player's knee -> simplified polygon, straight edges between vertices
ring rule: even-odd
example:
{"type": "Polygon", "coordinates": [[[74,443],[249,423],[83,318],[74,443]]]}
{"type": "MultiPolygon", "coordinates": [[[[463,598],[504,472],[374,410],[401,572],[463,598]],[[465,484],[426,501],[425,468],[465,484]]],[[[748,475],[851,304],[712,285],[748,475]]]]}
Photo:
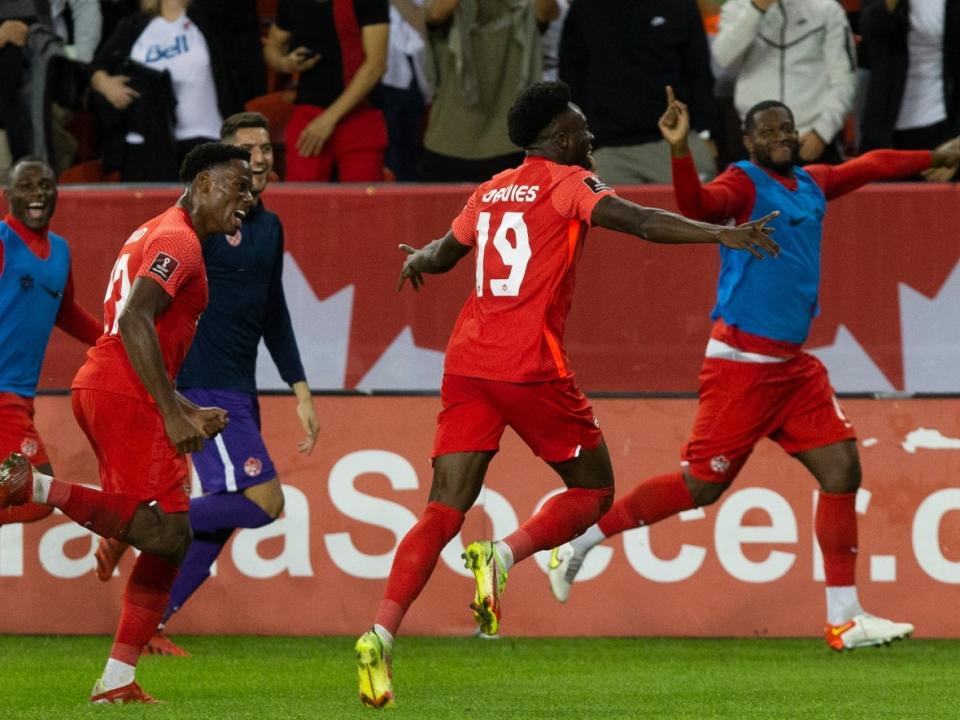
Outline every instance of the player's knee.
{"type": "Polygon", "coordinates": [[[612,485],[606,493],[600,496],[598,504],[598,514],[597,519],[598,519],[607,513],[612,506],[614,499],[614,488],[612,485]]]}
{"type": "Polygon", "coordinates": [[[281,514],[285,505],[284,495],[278,477],[268,482],[247,488],[244,492],[246,498],[260,507],[271,520],[276,520],[281,514]]]}
{"type": "Polygon", "coordinates": [[[824,474],[824,477],[819,480],[824,491],[831,493],[844,494],[856,492],[859,488],[862,480],[862,471],[858,456],[854,452],[844,456],[834,463],[829,472],[824,474]]]}
{"type": "Polygon", "coordinates": [[[685,472],[684,476],[687,487],[695,507],[703,507],[715,503],[729,486],[729,482],[725,483],[707,482],[700,480],[685,472]]]}

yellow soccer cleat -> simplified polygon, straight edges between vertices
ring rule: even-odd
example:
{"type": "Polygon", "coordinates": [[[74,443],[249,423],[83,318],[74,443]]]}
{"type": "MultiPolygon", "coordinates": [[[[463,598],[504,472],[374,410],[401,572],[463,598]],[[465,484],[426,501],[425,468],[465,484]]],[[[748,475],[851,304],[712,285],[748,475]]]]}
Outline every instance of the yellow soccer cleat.
{"type": "Polygon", "coordinates": [[[372,628],[358,639],[355,646],[356,653],[360,700],[364,706],[378,709],[394,707],[391,649],[372,628]]]}
{"type": "Polygon", "coordinates": [[[478,541],[470,544],[461,556],[465,561],[465,567],[473,572],[476,580],[476,592],[474,601],[470,606],[474,612],[474,616],[481,632],[487,635],[497,635],[501,616],[501,600],[508,574],[498,550],[492,541],[478,541]]]}

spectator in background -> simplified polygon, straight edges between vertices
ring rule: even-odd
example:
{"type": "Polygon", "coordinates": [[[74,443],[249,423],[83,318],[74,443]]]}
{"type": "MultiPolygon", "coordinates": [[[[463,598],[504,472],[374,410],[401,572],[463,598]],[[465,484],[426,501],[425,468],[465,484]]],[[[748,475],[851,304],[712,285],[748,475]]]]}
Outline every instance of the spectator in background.
{"type": "Polygon", "coordinates": [[[377,93],[378,103],[384,114],[389,140],[386,155],[386,165],[394,174],[397,181],[414,181],[422,150],[423,123],[426,107],[432,95],[425,73],[426,28],[423,9],[424,0],[390,0],[390,33],[386,70],[377,93]]]}
{"type": "Polygon", "coordinates": [[[861,151],[891,147],[907,150],[935,147],[960,133],[960,36],[960,0],[865,0],[862,5],[860,23],[871,73],[861,125],[861,151]]]}
{"type": "Polygon", "coordinates": [[[735,105],[742,121],[748,108],[769,98],[781,101],[793,109],[800,137],[799,157],[805,164],[817,161],[834,163],[842,160],[837,138],[852,107],[855,89],[855,62],[853,40],[843,7],[835,0],[727,0],[722,7],[719,31],[711,48],[717,63],[725,69],[736,69],[735,105]]]}
{"type": "Polygon", "coordinates": [[[4,0],[0,5],[0,122],[6,133],[9,153],[2,152],[6,159],[0,161],[0,175],[4,175],[11,162],[31,153],[58,169],[65,169],[76,150],[76,141],[63,131],[62,126],[68,117],[63,108],[76,102],[83,84],[82,74],[73,59],[89,60],[99,39],[100,16],[98,3],[94,0],[4,0]],[[68,4],[75,20],[78,45],[67,45],[69,32],[63,18],[68,4]]]}
{"type": "Polygon", "coordinates": [[[389,0],[344,0],[335,14],[334,3],[312,0],[280,0],[276,17],[264,46],[264,56],[268,65],[279,72],[300,74],[293,112],[285,130],[286,158],[286,179],[292,181],[331,181],[334,171],[340,182],[375,182],[382,181],[387,134],[383,113],[370,105],[369,97],[386,69],[389,28],[389,0]]]}
{"type": "Polygon", "coordinates": [[[219,46],[223,49],[225,62],[232,69],[237,81],[241,102],[246,102],[267,92],[266,67],[263,56],[257,0],[193,0],[193,8],[202,26],[216,33],[219,46]]]}
{"type": "Polygon", "coordinates": [[[596,137],[594,156],[597,172],[610,184],[667,183],[671,181],[670,153],[658,130],[664,87],[668,85],[689,102],[696,132],[691,137],[691,147],[697,169],[705,180],[716,174],[715,151],[710,140],[717,124],[709,50],[697,0],[573,0],[563,28],[560,51],[560,77],[570,85],[573,101],[582,108],[596,137]]]}
{"type": "Polygon", "coordinates": [[[84,64],[91,62],[101,39],[102,18],[99,0],[49,0],[54,32],[65,41],[65,53],[68,58],[84,64]],[[68,7],[71,21],[69,27],[66,16],[68,7]]]}
{"type": "Polygon", "coordinates": [[[123,19],[96,55],[91,67],[91,86],[105,101],[101,115],[104,122],[103,162],[105,172],[120,168],[123,181],[176,181],[178,170],[187,153],[196,146],[217,139],[223,118],[242,108],[233,74],[213,34],[189,6],[189,0],[141,0],[141,11],[123,19]]]}
{"type": "Polygon", "coordinates": [[[510,140],[506,131],[508,110],[520,94],[542,78],[542,47],[538,24],[545,25],[558,16],[557,0],[427,0],[425,7],[429,46],[428,65],[435,92],[424,140],[424,151],[419,176],[423,182],[485,181],[492,175],[523,162],[523,153],[510,140]]]}
{"type": "Polygon", "coordinates": [[[2,132],[0,139],[0,180],[5,180],[14,160],[29,153],[31,145],[31,130],[21,97],[21,90],[24,80],[24,50],[26,46],[31,18],[27,16],[8,14],[23,12],[19,7],[10,7],[0,4],[0,128],[2,132]]]}
{"type": "Polygon", "coordinates": [[[543,64],[543,71],[542,76],[544,81],[557,81],[559,77],[559,62],[560,42],[562,30],[569,7],[570,0],[557,0],[558,10],[558,16],[550,22],[542,36],[543,64]]]}
{"type": "Polygon", "coordinates": [[[100,4],[102,19],[102,30],[101,39],[104,40],[110,37],[122,19],[139,11],[139,0],[99,0],[100,4]]]}

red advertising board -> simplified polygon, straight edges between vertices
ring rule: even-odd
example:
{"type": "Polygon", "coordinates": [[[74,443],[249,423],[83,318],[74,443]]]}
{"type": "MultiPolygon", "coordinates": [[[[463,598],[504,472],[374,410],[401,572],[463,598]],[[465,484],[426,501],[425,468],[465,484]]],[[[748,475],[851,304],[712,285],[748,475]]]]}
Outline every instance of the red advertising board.
{"type": "MultiPolygon", "coordinates": [[[[438,389],[443,350],[456,314],[473,285],[471,257],[446,277],[429,278],[423,292],[394,292],[402,257],[398,243],[418,246],[444,233],[470,192],[470,186],[420,186],[332,187],[287,185],[269,189],[264,201],[283,218],[288,253],[285,284],[310,383],[317,389],[438,389]]],[[[877,184],[830,203],[823,242],[822,317],[815,321],[809,345],[826,362],[838,391],[960,392],[960,323],[960,184],[877,184]]],[[[566,341],[581,386],[588,391],[692,392],[708,332],[718,264],[716,247],[663,247],[606,231],[591,231],[581,266],[566,341]]],[[[62,189],[53,227],[72,242],[76,287],[85,306],[100,313],[104,288],[119,247],[133,230],[176,200],[177,190],[116,188],[62,189]]],[[[46,388],[67,387],[82,358],[82,347],[57,331],[48,356],[41,385],[46,388]]],[[[622,195],[644,204],[675,208],[671,188],[660,186],[623,188],[622,195]]],[[[258,375],[262,389],[283,385],[265,356],[258,375]]]]}
{"type": "MultiPolygon", "coordinates": [[[[237,531],[217,562],[216,574],[171,623],[170,631],[188,633],[356,634],[371,623],[398,541],[425,505],[430,479],[429,454],[438,399],[434,397],[318,397],[322,434],[311,456],[296,453],[300,430],[292,397],[267,397],[262,399],[264,430],[287,494],[284,518],[262,529],[237,531]]],[[[614,538],[591,554],[566,606],[557,604],[549,593],[542,556],[521,564],[511,574],[505,596],[503,632],[510,635],[609,635],[808,636],[817,634],[824,620],[824,595],[813,533],[815,482],[773,443],[763,442],[731,489],[713,506],[614,538]]],[[[955,608],[960,575],[960,411],[953,400],[849,400],[844,408],[857,425],[865,479],[857,504],[860,515],[859,585],[862,602],[870,612],[915,623],[918,637],[960,637],[955,608]]],[[[94,575],[94,536],[58,513],[39,524],[0,528],[0,633],[103,633],[113,631],[131,558],[122,561],[119,576],[104,585],[94,575]]],[[[464,542],[512,532],[560,483],[509,430],[477,507],[470,512],[461,535],[448,546],[431,581],[403,624],[405,634],[466,634],[473,630],[468,604],[474,591],[458,557],[464,542]]],[[[600,399],[594,405],[610,448],[621,494],[643,478],[677,468],[678,449],[686,437],[696,407],[693,400],[600,399]]],[[[40,397],[36,416],[59,478],[96,483],[95,458],[73,419],[67,397],[40,397]]]]}

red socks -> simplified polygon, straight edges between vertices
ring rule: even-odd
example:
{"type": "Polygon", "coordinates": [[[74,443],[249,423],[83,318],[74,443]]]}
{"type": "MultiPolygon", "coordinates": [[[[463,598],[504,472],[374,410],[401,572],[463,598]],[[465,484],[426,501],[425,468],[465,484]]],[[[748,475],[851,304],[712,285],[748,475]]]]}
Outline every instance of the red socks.
{"type": "Polygon", "coordinates": [[[123,540],[130,523],[141,501],[133,496],[96,490],[80,485],[55,480],[51,481],[47,503],[60,509],[75,522],[101,536],[123,540]]]}
{"type": "Polygon", "coordinates": [[[430,502],[419,520],[404,537],[397,549],[385,591],[374,622],[395,635],[407,610],[423,589],[432,573],[442,550],[459,531],[464,521],[464,514],[453,508],[438,502],[430,502]]]}
{"type": "Polygon", "coordinates": [[[8,507],[0,511],[0,525],[16,523],[31,523],[42,519],[50,515],[54,509],[51,506],[39,503],[28,502],[22,505],[8,507]]]}
{"type": "Polygon", "coordinates": [[[512,551],[514,562],[519,562],[537,551],[551,549],[567,542],[581,533],[595,523],[600,516],[609,508],[614,494],[614,487],[600,489],[571,488],[553,497],[545,503],[538,513],[529,519],[516,531],[503,539],[512,551]]]}
{"type": "Polygon", "coordinates": [[[154,555],[141,553],[135,563],[125,590],[121,615],[110,657],[126,664],[136,666],[142,648],[154,634],[168,602],[171,589],[179,569],[154,555]]]}
{"type": "Polygon", "coordinates": [[[824,563],[826,586],[855,586],[855,570],[858,540],[858,532],[855,505],[856,493],[834,494],[821,492],[819,493],[815,520],[815,532],[822,552],[824,563]]]}
{"type": "Polygon", "coordinates": [[[617,501],[606,515],[601,518],[598,525],[604,536],[609,537],[640,526],[649,525],[672,515],[695,507],[693,499],[689,492],[682,473],[676,473],[653,477],[642,482],[628,494],[617,501]]]}

